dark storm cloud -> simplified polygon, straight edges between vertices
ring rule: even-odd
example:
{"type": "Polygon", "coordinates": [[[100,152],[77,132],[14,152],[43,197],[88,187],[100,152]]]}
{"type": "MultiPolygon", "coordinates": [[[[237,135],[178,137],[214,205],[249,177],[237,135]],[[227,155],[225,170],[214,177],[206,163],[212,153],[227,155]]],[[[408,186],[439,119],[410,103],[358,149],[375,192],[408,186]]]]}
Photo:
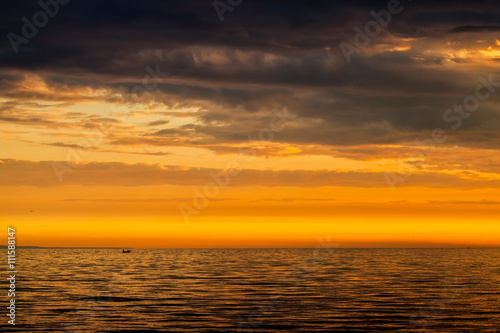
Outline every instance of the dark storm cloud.
{"type": "MultiPolygon", "coordinates": [[[[496,32],[500,24],[500,5],[494,1],[400,1],[405,10],[393,17],[390,25],[367,47],[372,51],[356,56],[348,66],[339,48],[340,41],[352,42],[355,26],[363,27],[372,18],[369,12],[387,9],[387,1],[245,1],[232,12],[226,12],[224,21],[220,22],[211,1],[73,1],[59,7],[59,13],[15,54],[6,35],[10,32],[21,34],[21,17],[26,16],[30,20],[40,8],[36,1],[4,2],[0,5],[0,66],[5,72],[0,78],[0,90],[3,96],[32,98],[45,96],[10,89],[22,79],[22,71],[39,74],[50,87],[58,91],[89,86],[95,89],[106,89],[120,95],[128,95],[147,73],[145,67],[160,64],[162,71],[171,72],[171,77],[162,80],[156,89],[141,97],[143,102],[158,102],[170,107],[200,107],[197,126],[156,130],[134,138],[120,137],[114,141],[133,144],[137,140],[160,145],[165,144],[165,137],[186,136],[188,142],[210,144],[241,142],[267,125],[269,109],[286,106],[301,119],[276,138],[285,142],[342,145],[370,143],[393,143],[410,141],[437,127],[444,127],[443,112],[475,91],[478,74],[443,66],[446,61],[463,61],[425,53],[430,49],[457,41],[452,39],[473,32],[496,32]],[[406,38],[422,38],[423,45],[396,52],[391,48],[404,45],[406,38]]],[[[463,123],[461,141],[464,145],[494,144],[498,139],[477,134],[477,130],[498,123],[498,96],[493,95],[480,111],[463,123]]],[[[17,115],[24,122],[48,122],[33,116],[17,115]]],[[[0,114],[4,122],[15,121],[13,116],[0,114]]],[[[152,126],[167,124],[159,120],[148,124],[152,126]]],[[[69,102],[73,97],[59,97],[61,102],[69,102]]],[[[104,97],[108,101],[118,101],[110,95],[104,97]]],[[[468,48],[473,42],[466,40],[468,48]]]]}
{"type": "Polygon", "coordinates": [[[452,33],[471,32],[491,32],[500,31],[500,25],[494,25],[490,26],[460,26],[449,31],[452,33]]]}
{"type": "MultiPolygon", "coordinates": [[[[7,38],[2,38],[1,58],[3,66],[23,68],[82,68],[86,70],[116,73],[123,69],[140,70],[130,57],[142,50],[163,49],[178,49],[184,46],[210,46],[280,51],[285,52],[292,50],[323,50],[326,46],[337,50],[339,41],[350,39],[353,34],[353,26],[362,26],[372,18],[369,14],[371,10],[379,11],[387,8],[387,1],[252,1],[238,7],[235,11],[226,13],[227,19],[221,24],[210,1],[162,1],[158,0],[140,1],[78,1],[74,0],[65,5],[60,5],[59,12],[25,45],[21,45],[22,52],[14,53],[7,38]],[[126,62],[122,64],[116,63],[118,59],[126,62]]],[[[492,1],[449,2],[420,1],[416,3],[400,2],[405,9],[401,21],[395,16],[389,28],[396,34],[405,34],[406,25],[416,29],[424,29],[429,32],[441,29],[443,25],[453,24],[458,25],[500,23],[499,5],[492,1]]],[[[40,10],[36,0],[16,2],[3,2],[0,8],[0,35],[5,36],[10,32],[21,34],[21,17],[26,16],[31,22],[33,14],[40,10]]]]}

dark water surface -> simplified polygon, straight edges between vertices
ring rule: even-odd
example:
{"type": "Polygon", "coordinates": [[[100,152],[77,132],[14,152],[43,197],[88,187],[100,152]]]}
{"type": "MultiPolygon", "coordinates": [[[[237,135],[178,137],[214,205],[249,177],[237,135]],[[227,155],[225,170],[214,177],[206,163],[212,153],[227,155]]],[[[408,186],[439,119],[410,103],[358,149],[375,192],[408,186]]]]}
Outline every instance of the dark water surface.
{"type": "MultiPolygon", "coordinates": [[[[134,331],[195,332],[500,332],[500,249],[326,249],[308,249],[202,249],[134,250],[129,254],[122,254],[120,250],[102,249],[20,249],[17,256],[16,328],[8,326],[5,306],[0,330],[27,332],[130,332],[134,331]]],[[[2,304],[6,305],[7,283],[3,281],[2,304]]]]}

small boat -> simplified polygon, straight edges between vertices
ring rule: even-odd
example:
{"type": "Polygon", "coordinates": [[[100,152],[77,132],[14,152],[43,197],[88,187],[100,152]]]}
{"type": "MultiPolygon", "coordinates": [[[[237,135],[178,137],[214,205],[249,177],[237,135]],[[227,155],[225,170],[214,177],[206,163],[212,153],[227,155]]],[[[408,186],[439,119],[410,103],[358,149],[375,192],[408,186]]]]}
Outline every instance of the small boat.
{"type": "Polygon", "coordinates": [[[128,250],[122,250],[122,253],[129,253],[132,251],[128,250]]]}

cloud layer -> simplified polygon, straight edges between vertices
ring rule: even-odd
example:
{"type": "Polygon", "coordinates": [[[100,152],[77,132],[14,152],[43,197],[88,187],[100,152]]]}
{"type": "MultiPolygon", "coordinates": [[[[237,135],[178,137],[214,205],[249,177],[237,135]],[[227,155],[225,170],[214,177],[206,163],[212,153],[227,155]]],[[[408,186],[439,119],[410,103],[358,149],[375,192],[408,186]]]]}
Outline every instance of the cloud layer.
{"type": "MultiPolygon", "coordinates": [[[[293,144],[314,144],[338,146],[405,143],[424,136],[435,128],[450,128],[443,118],[443,113],[475,91],[479,75],[493,74],[496,81],[500,81],[496,64],[500,57],[496,31],[500,22],[500,6],[492,1],[468,2],[402,2],[403,12],[393,16],[390,24],[347,64],[339,46],[341,42],[354,43],[355,27],[363,28],[373,18],[369,12],[388,9],[385,1],[306,2],[300,1],[255,1],[241,5],[220,22],[211,3],[203,1],[186,2],[178,1],[110,1],[105,4],[97,1],[73,2],[60,6],[58,14],[16,53],[6,37],[1,41],[0,64],[4,72],[0,93],[8,100],[0,112],[0,122],[30,126],[55,127],[72,126],[56,108],[86,101],[155,105],[155,113],[191,110],[192,121],[183,124],[156,119],[135,128],[138,135],[121,136],[109,142],[114,145],[136,144],[157,146],[182,145],[224,145],[243,142],[248,136],[267,126],[271,109],[286,107],[301,118],[278,139],[293,144]],[[25,108],[19,104],[28,97],[53,102],[45,107],[58,114],[38,116],[40,107],[25,108]],[[46,90],[18,89],[28,73],[47,86],[46,90]],[[144,79],[157,65],[160,73],[169,72],[171,76],[147,79],[149,89],[144,89],[144,79]],[[150,131],[147,125],[168,127],[150,131]]],[[[499,147],[499,137],[492,133],[500,124],[498,105],[500,95],[496,91],[481,106],[479,111],[462,123],[460,138],[448,144],[478,147],[499,147]]],[[[9,10],[3,10],[0,31],[5,36],[10,32],[21,33],[23,15],[29,18],[41,8],[33,0],[29,5],[9,4],[9,10]]],[[[88,116],[77,119],[88,127],[97,122],[124,123],[121,118],[88,116]]]]}

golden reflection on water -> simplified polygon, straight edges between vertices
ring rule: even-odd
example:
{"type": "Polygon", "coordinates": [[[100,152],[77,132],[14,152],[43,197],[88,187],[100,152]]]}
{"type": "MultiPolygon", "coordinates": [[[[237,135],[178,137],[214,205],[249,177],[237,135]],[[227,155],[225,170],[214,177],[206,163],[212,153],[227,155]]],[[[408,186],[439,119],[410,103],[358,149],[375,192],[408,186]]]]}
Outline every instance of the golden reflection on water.
{"type": "MultiPolygon", "coordinates": [[[[315,256],[314,249],[198,249],[134,250],[128,255],[112,249],[19,249],[16,329],[26,332],[108,332],[138,330],[181,332],[360,332],[374,331],[431,332],[496,332],[500,322],[500,249],[324,249],[324,255],[315,256]]],[[[7,327],[5,319],[2,328],[7,327]]]]}

